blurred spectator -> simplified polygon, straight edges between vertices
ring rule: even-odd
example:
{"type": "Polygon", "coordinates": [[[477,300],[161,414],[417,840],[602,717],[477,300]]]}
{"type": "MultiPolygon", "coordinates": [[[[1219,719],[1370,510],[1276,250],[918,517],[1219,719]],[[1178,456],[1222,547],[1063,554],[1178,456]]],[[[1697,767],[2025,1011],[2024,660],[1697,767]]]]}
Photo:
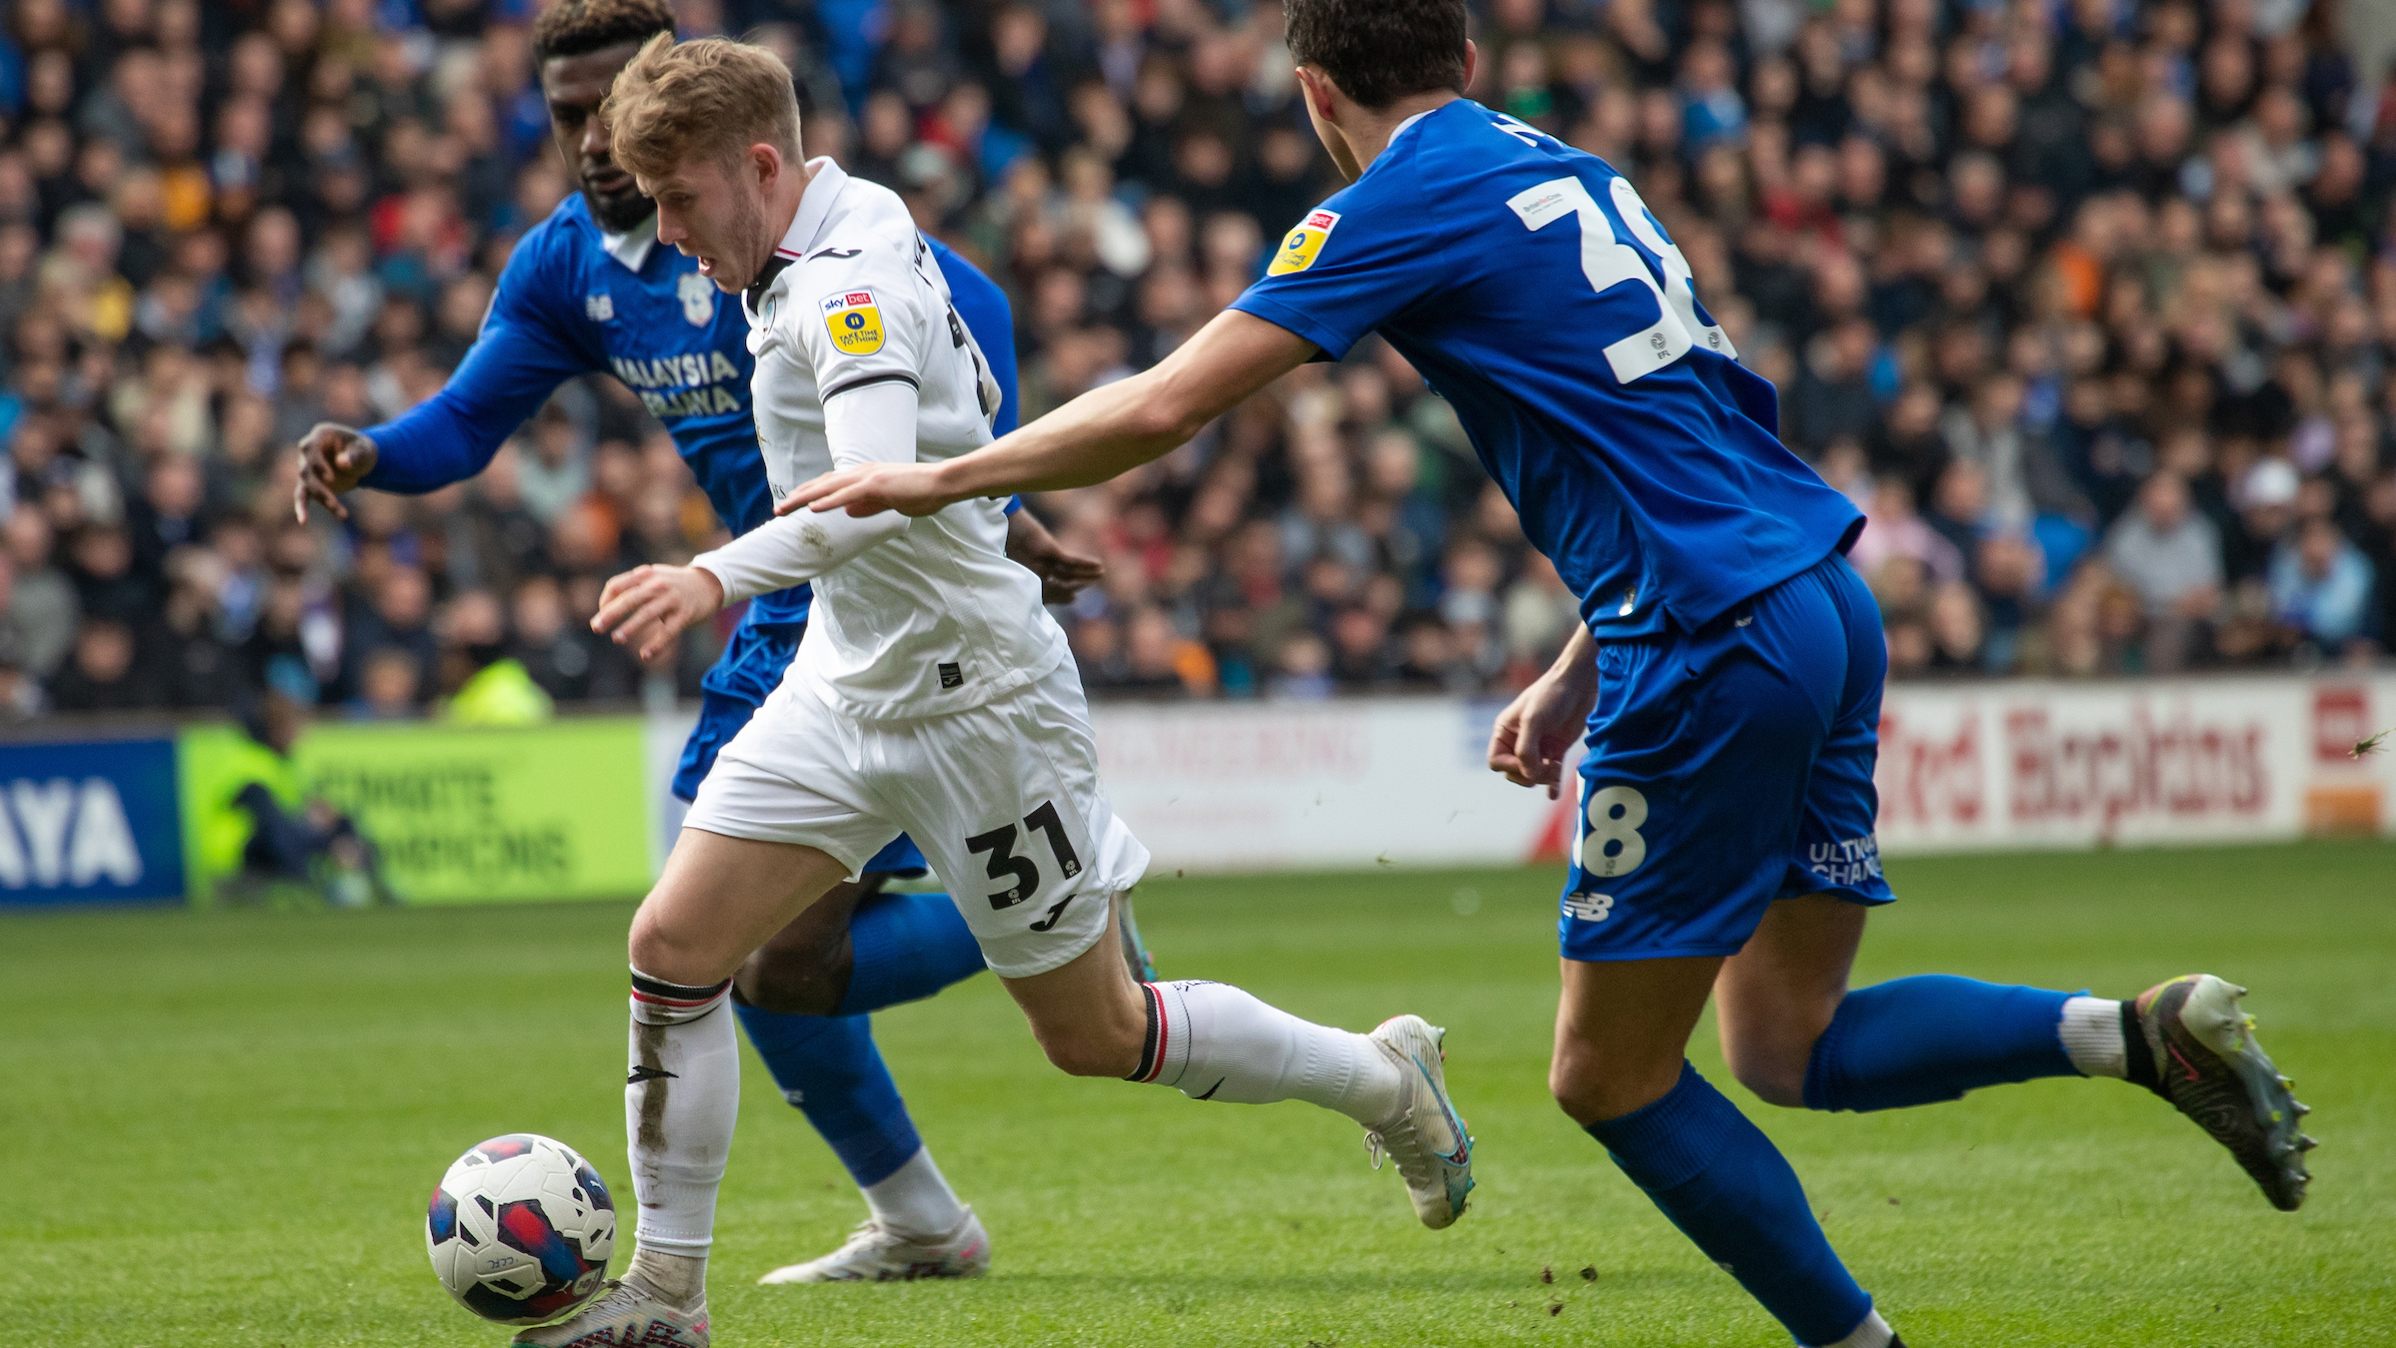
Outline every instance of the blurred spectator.
{"type": "Polygon", "coordinates": [[[370,651],[362,661],[357,696],[345,706],[348,714],[353,720],[378,721],[405,719],[418,715],[421,709],[422,669],[414,653],[400,646],[381,646],[370,651]]]}
{"type": "Polygon", "coordinates": [[[50,681],[51,704],[61,712],[133,711],[157,705],[159,700],[153,681],[136,666],[136,636],[125,622],[109,618],[91,618],[82,623],[66,667],[50,681]]]}
{"type": "Polygon", "coordinates": [[[2145,483],[2133,508],[2116,523],[2104,547],[2107,566],[2127,584],[2143,607],[2146,621],[2146,666],[2155,673],[2183,669],[2195,656],[2206,625],[2219,607],[2223,577],[2219,532],[2212,522],[2192,509],[2187,486],[2178,476],[2162,472],[2145,483]]]}
{"type": "Polygon", "coordinates": [[[52,562],[53,537],[48,521],[38,509],[27,508],[16,511],[5,526],[7,599],[0,621],[0,660],[36,679],[46,679],[57,670],[74,641],[81,607],[74,587],[52,562]]]}
{"type": "Polygon", "coordinates": [[[2375,578],[2371,562],[2326,518],[2308,519],[2291,540],[2282,543],[2270,565],[2269,588],[2275,616],[2295,633],[2298,639],[2333,655],[2366,637],[2377,635],[2370,606],[2375,578]]]}
{"type": "Polygon", "coordinates": [[[546,721],[553,715],[553,702],[521,662],[505,653],[506,623],[498,600],[488,590],[468,590],[449,602],[442,616],[438,670],[442,686],[450,691],[442,709],[443,719],[456,724],[489,727],[523,726],[546,721]]]}

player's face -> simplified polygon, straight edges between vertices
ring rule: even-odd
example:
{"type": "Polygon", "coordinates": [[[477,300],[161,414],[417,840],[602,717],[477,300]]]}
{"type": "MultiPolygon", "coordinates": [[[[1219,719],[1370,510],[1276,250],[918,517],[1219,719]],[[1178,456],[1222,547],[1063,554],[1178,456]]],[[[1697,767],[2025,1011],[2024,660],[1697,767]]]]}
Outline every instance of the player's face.
{"type": "MultiPolygon", "coordinates": [[[[707,159],[684,163],[671,177],[641,182],[656,204],[658,240],[699,261],[699,271],[722,290],[737,293],[751,284],[772,253],[774,241],[765,215],[764,188],[754,164],[746,160],[730,167],[707,159]]],[[[753,155],[764,147],[751,147],[753,155]]]]}
{"type": "Polygon", "coordinates": [[[583,55],[551,58],[542,64],[541,80],[555,138],[567,164],[572,166],[595,219],[607,230],[622,232],[640,225],[653,209],[628,172],[613,161],[608,131],[596,114],[617,75],[639,48],[629,42],[583,55]]]}

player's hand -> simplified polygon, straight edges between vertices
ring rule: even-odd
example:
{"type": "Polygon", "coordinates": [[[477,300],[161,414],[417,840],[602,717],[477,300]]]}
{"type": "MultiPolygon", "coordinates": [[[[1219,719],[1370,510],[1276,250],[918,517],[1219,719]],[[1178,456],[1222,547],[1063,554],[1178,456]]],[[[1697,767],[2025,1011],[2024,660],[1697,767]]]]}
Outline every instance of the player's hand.
{"type": "Polygon", "coordinates": [[[617,644],[632,647],[643,662],[650,661],[671,648],[674,639],[689,627],[719,611],[723,602],[722,585],[713,574],[701,568],[645,565],[612,577],[603,590],[600,608],[591,621],[593,632],[612,635],[617,644]]]}
{"type": "Polygon", "coordinates": [[[319,423],[298,443],[299,473],[294,495],[295,516],[304,525],[310,500],[320,503],[337,518],[346,520],[349,514],[339,496],[355,488],[377,463],[379,451],[371,439],[350,428],[332,423],[319,423]]]}
{"type": "Polygon", "coordinates": [[[1545,787],[1551,801],[1559,796],[1564,758],[1595,703],[1594,682],[1559,677],[1552,671],[1528,686],[1496,719],[1488,753],[1488,767],[1523,787],[1545,787]]]}
{"type": "Polygon", "coordinates": [[[863,517],[894,510],[912,517],[929,516],[960,498],[941,493],[935,464],[874,464],[827,473],[799,486],[774,507],[776,515],[786,515],[804,507],[821,513],[844,508],[850,516],[863,517]]]}
{"type": "Polygon", "coordinates": [[[1105,564],[1100,560],[1069,551],[1028,509],[1019,509],[1010,517],[1006,549],[1008,557],[1041,578],[1043,603],[1051,605],[1069,604],[1079,592],[1105,576],[1105,564]]]}

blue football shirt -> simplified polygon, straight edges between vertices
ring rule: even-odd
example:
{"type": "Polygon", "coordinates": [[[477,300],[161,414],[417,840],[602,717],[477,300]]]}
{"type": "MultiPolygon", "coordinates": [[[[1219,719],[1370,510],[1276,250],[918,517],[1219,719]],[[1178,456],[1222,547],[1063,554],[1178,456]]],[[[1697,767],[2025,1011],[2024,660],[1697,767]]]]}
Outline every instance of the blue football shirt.
{"type": "MultiPolygon", "coordinates": [[[[397,419],[364,431],[376,443],[379,461],[362,486],[418,494],[473,477],[565,379],[607,371],[628,385],[664,425],[721,519],[737,535],[771,518],[772,500],[756,438],[750,380],[754,367],[740,303],[698,273],[696,262],[642,232],[608,241],[577,191],[518,242],[502,274],[478,338],[441,392],[397,419]]],[[[958,313],[980,345],[1005,396],[994,429],[1004,435],[1019,416],[1011,311],[1004,290],[936,239],[928,241],[950,285],[958,313]]],[[[803,623],[811,605],[811,590],[802,586],[752,599],[745,620],[754,623],[803,623]]]]}
{"type": "Polygon", "coordinates": [[[1604,162],[1472,101],[1460,99],[1406,123],[1358,181],[1311,212],[1277,249],[1266,274],[1232,306],[1310,340],[1336,359],[1377,330],[1451,403],[1487,469],[1516,507],[1529,540],[1554,562],[1599,637],[1694,629],[1850,544],[1862,516],[1779,441],[1773,387],[1737,363],[1731,344],[1695,297],[1686,262],[1628,181],[1604,162]]]}

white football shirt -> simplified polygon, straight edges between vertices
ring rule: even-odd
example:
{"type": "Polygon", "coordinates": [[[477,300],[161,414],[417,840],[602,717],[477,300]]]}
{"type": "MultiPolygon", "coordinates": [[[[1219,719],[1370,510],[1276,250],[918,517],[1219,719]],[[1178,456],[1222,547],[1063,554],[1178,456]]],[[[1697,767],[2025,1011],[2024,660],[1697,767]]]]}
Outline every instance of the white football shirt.
{"type": "MultiPolygon", "coordinates": [[[[815,174],[771,265],[743,296],[756,364],[752,384],[759,443],[774,498],[836,466],[826,434],[825,403],[901,382],[916,390],[915,460],[928,463],[957,457],[988,443],[1000,393],[978,345],[953,308],[947,284],[900,198],[888,189],[850,177],[828,158],[811,162],[815,174]]],[[[951,505],[815,577],[812,617],[790,672],[844,717],[878,720],[940,715],[976,707],[1030,683],[1059,665],[1069,654],[1065,635],[1042,604],[1039,578],[1006,557],[1003,500],[979,499],[951,505]]],[[[801,511],[759,527],[801,533],[816,522],[801,511]]]]}

